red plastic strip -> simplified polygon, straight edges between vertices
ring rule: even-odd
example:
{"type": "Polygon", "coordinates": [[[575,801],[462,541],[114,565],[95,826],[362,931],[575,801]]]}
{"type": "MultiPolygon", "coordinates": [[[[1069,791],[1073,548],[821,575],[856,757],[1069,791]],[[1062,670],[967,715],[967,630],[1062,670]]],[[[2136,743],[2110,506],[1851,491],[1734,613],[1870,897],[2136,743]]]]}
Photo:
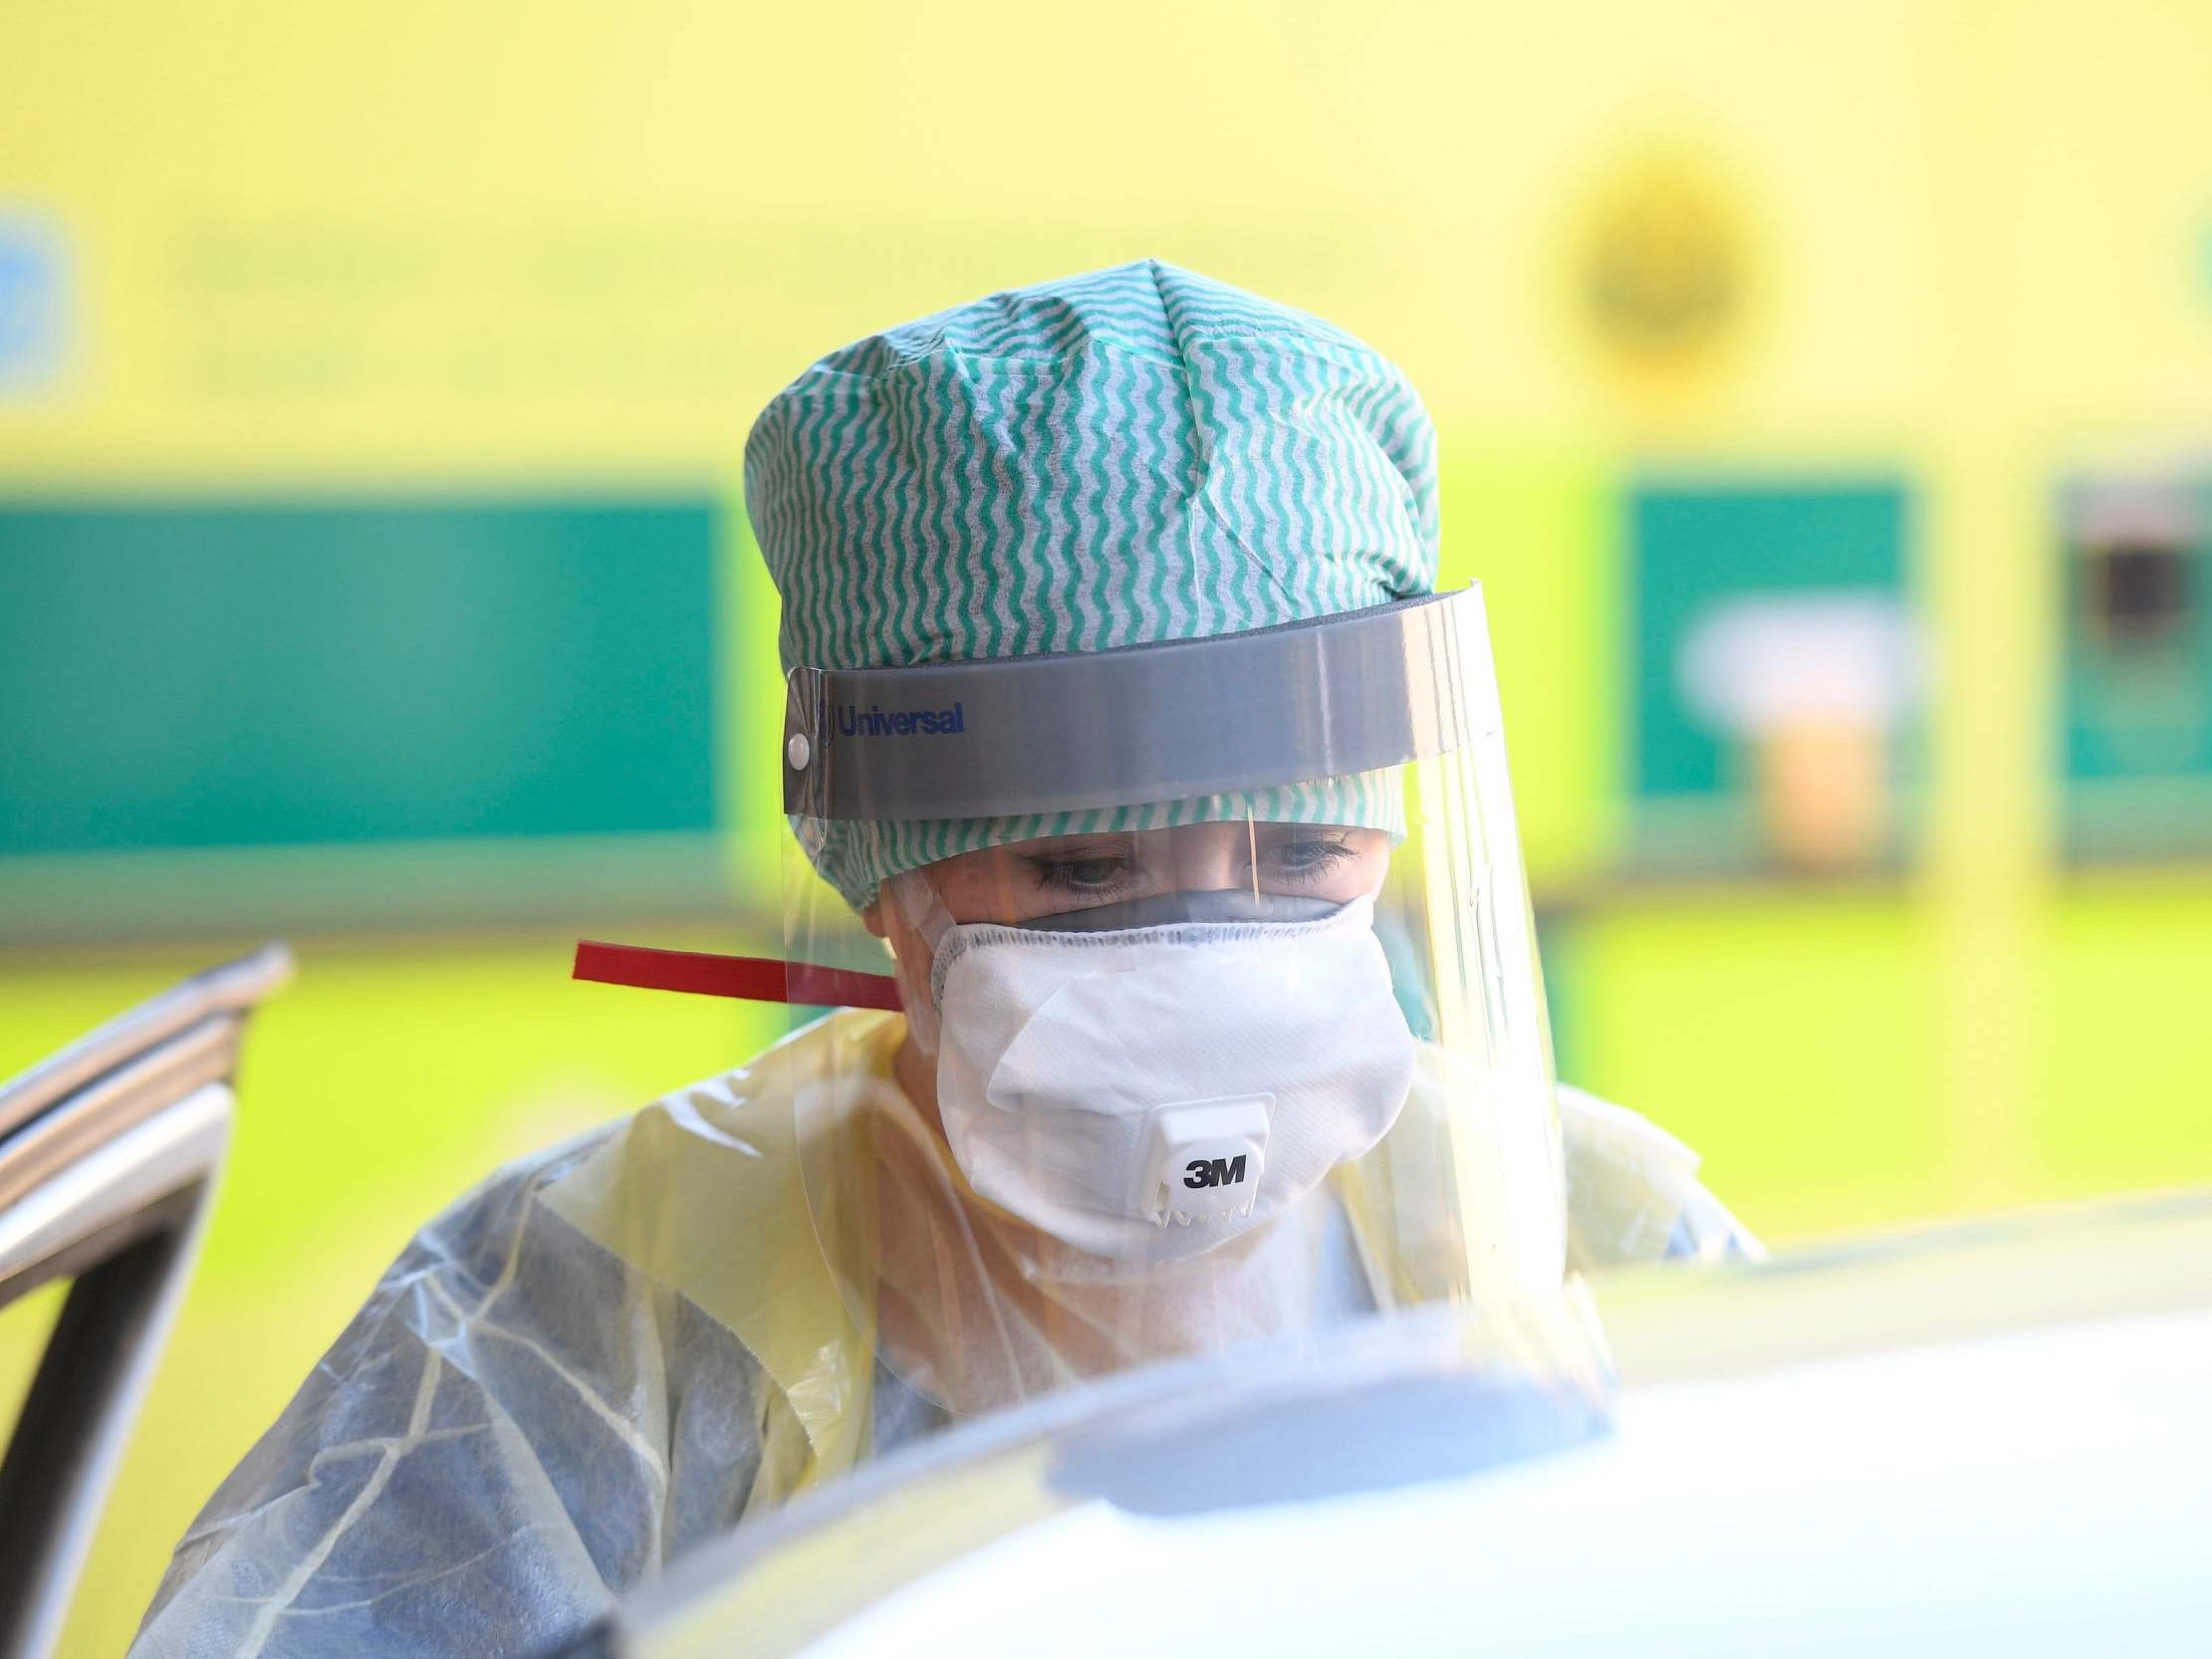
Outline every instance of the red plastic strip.
{"type": "Polygon", "coordinates": [[[829,1007],[859,1007],[896,1012],[902,1009],[894,980],[887,976],[775,960],[631,946],[586,940],[578,942],[572,978],[594,982],[745,1000],[829,1007]]]}

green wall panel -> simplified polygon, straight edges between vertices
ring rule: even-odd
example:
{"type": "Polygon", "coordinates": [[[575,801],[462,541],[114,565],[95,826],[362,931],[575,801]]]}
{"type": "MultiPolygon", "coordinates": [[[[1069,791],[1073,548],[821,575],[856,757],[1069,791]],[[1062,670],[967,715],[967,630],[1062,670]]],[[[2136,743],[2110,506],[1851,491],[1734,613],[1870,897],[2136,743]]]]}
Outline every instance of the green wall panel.
{"type": "Polygon", "coordinates": [[[2033,1028],[2022,1036],[2032,1058],[2034,1093],[2027,1105],[2036,1179],[2067,1194],[2212,1183],[2212,1022],[2205,1018],[2206,993],[2212,986],[2212,883],[2200,878],[2071,886],[2043,914],[2036,939],[2033,1028]]]}
{"type": "Polygon", "coordinates": [[[1646,1114],[1701,1152],[1710,1186],[1760,1234],[1778,1241],[1876,1222],[1941,1214],[1959,1203],[1963,1183],[1942,1098],[1946,1040],[1933,923],[1904,896],[1792,894],[1771,890],[1755,903],[1734,897],[1655,899],[1578,918],[1560,959],[1574,1004],[1563,1076],[1646,1114]]]}
{"type": "Polygon", "coordinates": [[[486,499],[0,503],[0,853],[414,841],[439,838],[700,831],[715,825],[715,507],[708,501],[486,499]]]}

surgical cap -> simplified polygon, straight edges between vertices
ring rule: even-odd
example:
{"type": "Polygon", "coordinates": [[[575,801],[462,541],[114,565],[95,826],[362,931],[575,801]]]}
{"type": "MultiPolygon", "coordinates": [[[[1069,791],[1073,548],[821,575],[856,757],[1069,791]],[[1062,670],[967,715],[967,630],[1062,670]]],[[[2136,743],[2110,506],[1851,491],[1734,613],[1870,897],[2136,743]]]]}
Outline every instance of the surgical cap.
{"type": "MultiPolygon", "coordinates": [[[[1080,651],[1228,633],[1357,609],[1433,591],[1438,539],[1433,425],[1404,374],[1350,335],[1310,316],[1154,260],[1003,293],[870,337],[825,356],[769,402],[747,439],[744,482],[751,525],[783,599],[782,663],[845,669],[1080,651]]],[[[1396,827],[1402,808],[1391,780],[1370,775],[1191,801],[1015,819],[905,822],[794,821],[816,868],[858,907],[870,902],[882,877],[960,852],[1035,836],[1246,817],[1396,827]]]]}

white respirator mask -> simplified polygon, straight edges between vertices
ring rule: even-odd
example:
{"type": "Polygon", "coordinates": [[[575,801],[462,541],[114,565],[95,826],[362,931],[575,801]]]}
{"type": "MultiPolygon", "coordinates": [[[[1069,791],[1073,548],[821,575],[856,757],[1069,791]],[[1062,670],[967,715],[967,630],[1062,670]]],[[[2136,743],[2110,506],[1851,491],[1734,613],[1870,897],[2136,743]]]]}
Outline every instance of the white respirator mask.
{"type": "MultiPolygon", "coordinates": [[[[1410,1089],[1416,1045],[1395,999],[1369,896],[1341,906],[1262,898],[1261,911],[1308,920],[1182,920],[1116,927],[1106,910],[1049,928],[949,923],[934,946],[928,1017],[913,1022],[919,1044],[936,1049],[938,1103],[952,1155],[976,1193],[1079,1250],[1107,1259],[1157,1262],[1198,1256],[1294,1207],[1337,1167],[1367,1152],[1394,1122],[1410,1089]]],[[[1176,894],[1169,903],[1186,919],[1250,910],[1250,894],[1176,894]]]]}

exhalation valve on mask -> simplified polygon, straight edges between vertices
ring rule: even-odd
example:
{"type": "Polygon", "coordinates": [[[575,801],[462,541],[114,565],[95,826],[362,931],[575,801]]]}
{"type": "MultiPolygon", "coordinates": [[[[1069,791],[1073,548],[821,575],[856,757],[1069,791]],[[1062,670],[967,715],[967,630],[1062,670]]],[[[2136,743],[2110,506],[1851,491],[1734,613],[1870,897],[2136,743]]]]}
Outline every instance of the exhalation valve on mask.
{"type": "Polygon", "coordinates": [[[1139,1212],[1161,1226],[1249,1214],[1259,1195],[1275,1096],[1259,1094],[1183,1103],[1154,1109],[1147,1124],[1147,1172],[1139,1212]]]}

